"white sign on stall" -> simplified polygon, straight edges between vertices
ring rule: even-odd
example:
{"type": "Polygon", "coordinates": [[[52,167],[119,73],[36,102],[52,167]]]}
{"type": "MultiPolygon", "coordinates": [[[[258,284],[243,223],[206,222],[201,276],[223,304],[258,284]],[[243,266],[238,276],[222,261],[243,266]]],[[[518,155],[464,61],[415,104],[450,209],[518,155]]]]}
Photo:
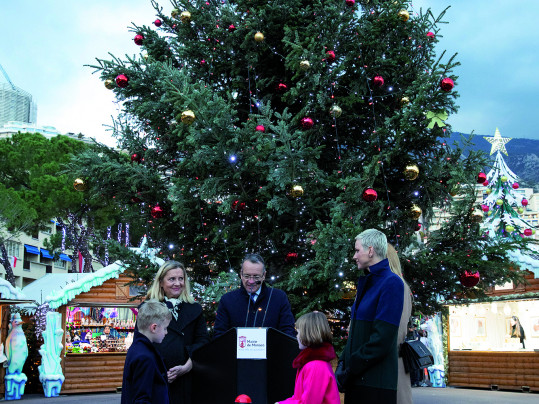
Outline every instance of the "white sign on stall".
{"type": "Polygon", "coordinates": [[[237,359],[266,359],[267,335],[267,328],[237,328],[237,359]]]}

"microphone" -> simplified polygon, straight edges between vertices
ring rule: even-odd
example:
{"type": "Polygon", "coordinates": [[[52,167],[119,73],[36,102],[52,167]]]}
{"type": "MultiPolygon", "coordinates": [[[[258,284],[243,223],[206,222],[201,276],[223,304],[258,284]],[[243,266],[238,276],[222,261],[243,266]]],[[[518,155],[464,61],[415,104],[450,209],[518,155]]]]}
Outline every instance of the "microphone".
{"type": "Polygon", "coordinates": [[[256,312],[253,323],[253,327],[256,327],[256,321],[258,313],[262,311],[262,309],[263,308],[259,307],[256,312]]]}

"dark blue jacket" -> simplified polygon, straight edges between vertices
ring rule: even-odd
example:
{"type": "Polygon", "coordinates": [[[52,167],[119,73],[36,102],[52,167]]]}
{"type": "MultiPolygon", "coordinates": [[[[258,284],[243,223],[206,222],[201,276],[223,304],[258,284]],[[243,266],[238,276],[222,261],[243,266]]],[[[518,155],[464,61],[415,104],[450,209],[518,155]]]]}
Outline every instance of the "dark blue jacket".
{"type": "Polygon", "coordinates": [[[134,335],[133,342],[127,353],[124,368],[122,388],[121,404],[140,404],[144,403],[169,404],[168,391],[167,370],[161,357],[153,345],[147,337],[135,330],[134,335]]]}
{"type": "Polygon", "coordinates": [[[295,331],[294,327],[295,321],[287,296],[282,290],[268,287],[263,283],[261,287],[260,294],[255,304],[250,303],[249,295],[243,286],[233,291],[227,293],[221,297],[216,315],[214,331],[214,337],[218,337],[233,327],[271,327],[281,331],[295,338],[295,331]]]}
{"type": "Polygon", "coordinates": [[[392,272],[386,258],[380,262],[370,267],[366,275],[360,277],[358,282],[356,299],[352,308],[350,330],[346,347],[342,356],[346,366],[352,373],[351,382],[357,386],[366,386],[377,389],[397,390],[398,364],[398,354],[397,343],[398,329],[403,309],[404,291],[404,284],[401,278],[392,272]]]}

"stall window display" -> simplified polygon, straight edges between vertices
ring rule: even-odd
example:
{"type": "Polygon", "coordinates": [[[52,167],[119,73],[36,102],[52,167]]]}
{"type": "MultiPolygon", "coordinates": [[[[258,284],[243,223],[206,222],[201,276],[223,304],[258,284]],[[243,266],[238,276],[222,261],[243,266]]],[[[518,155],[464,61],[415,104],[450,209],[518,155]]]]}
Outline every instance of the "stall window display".
{"type": "Polygon", "coordinates": [[[66,330],[65,334],[66,338],[66,354],[83,354],[117,352],[126,352],[131,344],[136,320],[136,309],[129,307],[67,307],[66,316],[66,330]]]}
{"type": "Polygon", "coordinates": [[[475,303],[467,305],[459,305],[449,306],[449,341],[451,350],[511,351],[518,351],[539,349],[539,300],[521,300],[505,301],[501,300],[485,303],[475,303]]]}

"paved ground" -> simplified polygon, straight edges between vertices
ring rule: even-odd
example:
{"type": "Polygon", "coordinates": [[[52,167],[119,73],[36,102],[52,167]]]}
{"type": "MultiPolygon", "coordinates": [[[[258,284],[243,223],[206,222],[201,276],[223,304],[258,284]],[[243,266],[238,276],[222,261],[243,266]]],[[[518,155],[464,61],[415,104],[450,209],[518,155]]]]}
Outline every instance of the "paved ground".
{"type": "MultiPolygon", "coordinates": [[[[539,404],[539,393],[527,393],[456,388],[435,388],[419,387],[413,389],[414,404],[539,404]]],[[[103,404],[120,404],[120,394],[110,393],[104,394],[94,394],[66,395],[48,399],[39,395],[25,395],[21,400],[12,402],[57,404],[92,404],[96,403],[103,404]]]]}

